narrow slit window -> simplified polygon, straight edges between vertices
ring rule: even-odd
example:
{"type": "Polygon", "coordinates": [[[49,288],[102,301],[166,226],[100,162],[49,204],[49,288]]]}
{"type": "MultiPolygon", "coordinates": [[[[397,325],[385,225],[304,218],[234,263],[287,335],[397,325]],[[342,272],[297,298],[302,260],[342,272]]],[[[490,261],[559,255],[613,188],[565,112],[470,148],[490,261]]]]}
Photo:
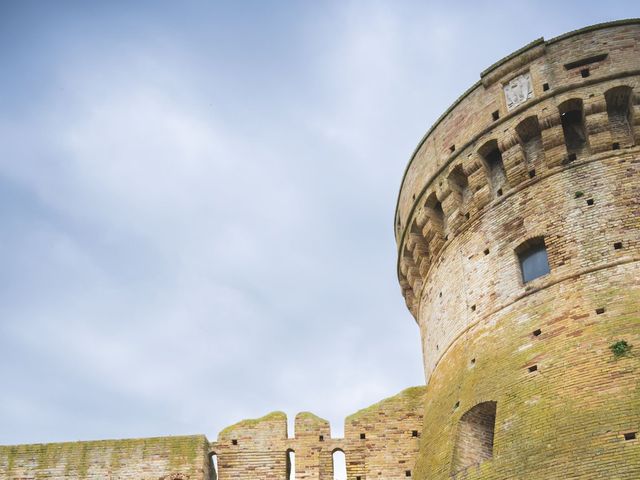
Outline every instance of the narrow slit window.
{"type": "Polygon", "coordinates": [[[217,480],[218,476],[218,462],[217,455],[216,453],[212,453],[209,458],[210,458],[210,477],[209,475],[210,480],[217,480]]]}
{"type": "Polygon", "coordinates": [[[286,467],[286,480],[295,480],[296,476],[295,475],[295,454],[294,450],[291,449],[287,450],[286,467]]]}
{"type": "Polygon", "coordinates": [[[516,253],[519,260],[523,282],[525,283],[550,273],[550,269],[548,261],[546,246],[542,237],[538,237],[527,241],[522,244],[516,249],[516,253]]]}
{"type": "Polygon", "coordinates": [[[345,455],[342,450],[336,449],[332,454],[333,478],[335,480],[347,480],[346,461],[345,455]]]}

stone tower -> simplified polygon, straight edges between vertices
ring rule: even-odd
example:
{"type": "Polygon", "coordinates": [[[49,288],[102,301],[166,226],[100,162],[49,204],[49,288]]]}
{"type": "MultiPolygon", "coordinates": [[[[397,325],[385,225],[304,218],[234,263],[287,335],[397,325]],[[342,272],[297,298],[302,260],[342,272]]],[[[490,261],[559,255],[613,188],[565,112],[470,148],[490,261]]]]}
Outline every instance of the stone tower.
{"type": "Polygon", "coordinates": [[[452,105],[419,142],[402,179],[394,224],[398,248],[398,276],[407,305],[420,327],[427,384],[424,425],[414,477],[420,479],[479,479],[640,478],[640,261],[640,20],[627,20],[584,28],[547,41],[538,39],[480,73],[482,78],[452,105]]]}

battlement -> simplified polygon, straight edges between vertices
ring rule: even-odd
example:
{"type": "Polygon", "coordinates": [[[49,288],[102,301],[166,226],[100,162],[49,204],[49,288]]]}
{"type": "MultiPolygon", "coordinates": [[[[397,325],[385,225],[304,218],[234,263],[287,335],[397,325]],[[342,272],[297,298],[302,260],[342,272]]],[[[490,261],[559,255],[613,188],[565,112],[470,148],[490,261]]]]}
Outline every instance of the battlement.
{"type": "Polygon", "coordinates": [[[261,418],[241,421],[221,431],[216,442],[211,443],[210,454],[217,457],[217,476],[219,480],[272,479],[276,480],[289,479],[292,467],[291,454],[295,455],[295,479],[333,479],[333,456],[336,451],[344,452],[347,464],[347,475],[349,479],[381,478],[405,478],[411,475],[419,445],[419,440],[423,425],[425,387],[413,387],[349,416],[345,421],[345,438],[332,438],[329,422],[309,412],[298,413],[295,418],[293,435],[289,436],[287,430],[287,416],[281,412],[273,412],[261,418]]]}
{"type": "Polygon", "coordinates": [[[417,318],[421,296],[431,268],[454,238],[464,233],[474,223],[482,222],[487,211],[509,200],[512,196],[560,172],[603,157],[613,150],[632,149],[640,137],[640,20],[634,19],[588,27],[548,41],[538,40],[500,61],[482,73],[481,80],[468,91],[441,117],[420,142],[404,174],[396,210],[395,229],[398,246],[398,273],[403,295],[412,314],[417,318]]]}
{"type": "Polygon", "coordinates": [[[413,470],[423,427],[425,387],[412,387],[349,416],[345,421],[345,438],[332,438],[329,422],[309,412],[303,412],[296,415],[292,436],[287,430],[287,415],[282,412],[273,412],[260,418],[241,421],[222,430],[215,442],[209,442],[204,435],[5,446],[0,446],[0,480],[32,479],[37,478],[94,480],[111,478],[134,480],[288,480],[295,469],[295,479],[333,479],[333,456],[336,451],[344,453],[347,465],[347,475],[350,480],[373,478],[408,478],[413,470]]]}

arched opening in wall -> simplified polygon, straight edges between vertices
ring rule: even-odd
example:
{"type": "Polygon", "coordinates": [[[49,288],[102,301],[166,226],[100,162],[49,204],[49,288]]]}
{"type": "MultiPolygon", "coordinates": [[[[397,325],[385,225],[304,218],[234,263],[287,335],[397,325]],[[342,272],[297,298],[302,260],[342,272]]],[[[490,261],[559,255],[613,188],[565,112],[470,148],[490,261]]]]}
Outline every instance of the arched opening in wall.
{"type": "Polygon", "coordinates": [[[209,478],[211,480],[217,480],[218,476],[218,461],[217,454],[214,452],[209,455],[209,469],[210,473],[209,478]]]}
{"type": "Polygon", "coordinates": [[[483,161],[493,196],[501,196],[506,188],[506,184],[507,178],[501,153],[499,149],[497,141],[495,139],[487,142],[477,151],[483,160],[483,161]]]}
{"type": "Polygon", "coordinates": [[[526,283],[534,279],[550,273],[550,269],[544,237],[535,237],[524,242],[518,246],[515,250],[520,265],[522,278],[523,282],[526,283]]]}
{"type": "Polygon", "coordinates": [[[293,449],[288,449],[286,453],[286,480],[295,480],[295,453],[293,449]]]}
{"type": "Polygon", "coordinates": [[[569,161],[588,153],[588,144],[584,116],[583,103],[581,99],[572,99],[564,102],[558,107],[560,114],[566,148],[569,156],[569,161]]]}
{"type": "Polygon", "coordinates": [[[333,479],[334,480],[347,480],[346,462],[346,458],[344,453],[341,449],[337,449],[332,452],[333,479]]]}
{"type": "Polygon", "coordinates": [[[472,195],[471,189],[469,187],[468,177],[465,173],[461,165],[458,165],[453,168],[449,175],[448,179],[450,187],[453,192],[456,192],[459,199],[459,207],[464,210],[464,206],[467,205],[472,195]]]}
{"type": "Polygon", "coordinates": [[[446,226],[446,218],[441,203],[438,199],[435,193],[431,193],[428,197],[425,203],[425,210],[427,214],[434,226],[436,231],[438,231],[443,235],[445,234],[446,226]]]}
{"type": "Polygon", "coordinates": [[[452,472],[453,475],[472,466],[492,458],[493,454],[494,436],[496,417],[496,410],[497,404],[494,400],[477,404],[469,410],[460,418],[457,431],[453,457],[452,472]]]}
{"type": "Polygon", "coordinates": [[[541,132],[537,116],[531,116],[520,122],[516,127],[516,132],[520,140],[529,169],[533,168],[537,168],[543,163],[544,155],[541,132]]]}
{"type": "Polygon", "coordinates": [[[632,89],[627,86],[619,86],[611,89],[605,92],[605,98],[613,145],[626,147],[635,145],[634,131],[633,133],[634,124],[632,100],[633,96],[632,89]]]}

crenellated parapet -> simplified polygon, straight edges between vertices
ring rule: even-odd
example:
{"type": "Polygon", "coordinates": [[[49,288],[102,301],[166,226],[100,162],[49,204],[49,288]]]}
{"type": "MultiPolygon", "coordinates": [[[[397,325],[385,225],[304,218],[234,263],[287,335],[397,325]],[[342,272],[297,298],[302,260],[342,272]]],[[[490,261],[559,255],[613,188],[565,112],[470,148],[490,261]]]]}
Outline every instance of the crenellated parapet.
{"type": "Polygon", "coordinates": [[[423,425],[425,387],[412,387],[350,416],[345,421],[345,438],[332,438],[329,422],[309,412],[302,412],[295,416],[294,431],[288,436],[286,415],[281,412],[274,412],[262,418],[242,421],[223,430],[210,446],[210,455],[215,456],[216,476],[218,480],[285,480],[292,478],[299,480],[332,480],[334,476],[334,454],[341,451],[345,456],[348,480],[362,480],[374,478],[411,478],[423,425]]]}
{"type": "Polygon", "coordinates": [[[480,222],[488,209],[508,200],[510,196],[564,170],[594,159],[600,154],[634,147],[640,139],[640,20],[628,20],[586,28],[548,41],[538,40],[481,73],[481,80],[467,92],[443,115],[422,140],[413,155],[403,177],[395,218],[395,231],[398,244],[398,275],[403,295],[412,314],[417,318],[422,292],[433,264],[438,261],[440,252],[472,224],[480,222]]]}

